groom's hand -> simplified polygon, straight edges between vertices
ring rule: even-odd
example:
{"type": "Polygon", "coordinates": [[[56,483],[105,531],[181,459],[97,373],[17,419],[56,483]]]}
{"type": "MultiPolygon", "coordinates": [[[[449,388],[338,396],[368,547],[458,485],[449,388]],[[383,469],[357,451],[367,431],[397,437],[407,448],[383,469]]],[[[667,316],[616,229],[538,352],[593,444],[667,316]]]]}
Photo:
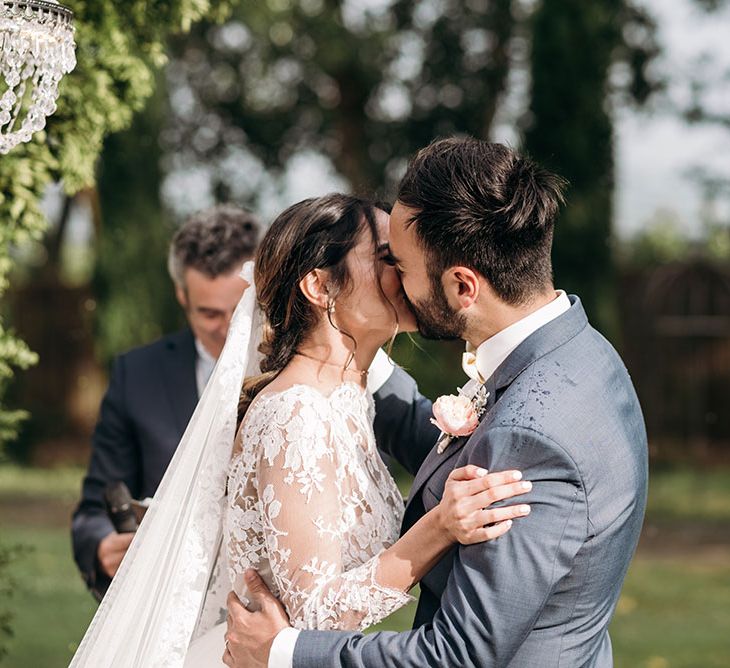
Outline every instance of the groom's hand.
{"type": "Polygon", "coordinates": [[[253,612],[244,607],[236,594],[232,591],[228,596],[227,602],[228,612],[227,619],[226,648],[223,658],[223,663],[231,668],[267,668],[270,651],[275,637],[281,630],[290,626],[288,617],[282,605],[273,595],[256,571],[249,570],[244,574],[253,612]]]}

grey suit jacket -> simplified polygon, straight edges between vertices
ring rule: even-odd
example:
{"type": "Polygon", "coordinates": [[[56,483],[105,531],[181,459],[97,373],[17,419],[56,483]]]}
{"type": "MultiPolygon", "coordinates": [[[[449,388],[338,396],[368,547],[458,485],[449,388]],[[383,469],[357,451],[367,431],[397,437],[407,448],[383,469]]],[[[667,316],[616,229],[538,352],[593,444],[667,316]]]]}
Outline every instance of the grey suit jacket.
{"type": "Polygon", "coordinates": [[[404,530],[440,501],[447,475],[453,468],[471,463],[493,470],[519,469],[534,484],[532,492],[520,498],[532,505],[530,516],[517,520],[511,531],[496,541],[454,548],[423,580],[414,630],[402,633],[385,632],[369,635],[320,631],[303,631],[295,647],[294,668],[349,666],[421,668],[428,666],[497,668],[612,667],[612,654],[608,628],[643,521],[647,482],[647,446],[643,417],[629,376],[617,353],[602,336],[590,327],[579,299],[571,296],[571,309],[533,334],[511,354],[487,382],[490,398],[487,412],[472,437],[453,442],[442,456],[432,450],[416,478],[406,513],[404,530]]]}

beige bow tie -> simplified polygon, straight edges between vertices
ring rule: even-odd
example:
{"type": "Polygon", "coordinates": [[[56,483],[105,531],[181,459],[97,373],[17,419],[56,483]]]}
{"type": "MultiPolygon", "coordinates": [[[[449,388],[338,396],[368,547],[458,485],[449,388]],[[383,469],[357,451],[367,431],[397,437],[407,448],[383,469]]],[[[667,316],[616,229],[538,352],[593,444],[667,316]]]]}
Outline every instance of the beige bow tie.
{"type": "Polygon", "coordinates": [[[477,359],[476,352],[468,343],[466,350],[462,356],[462,367],[465,373],[473,380],[475,380],[484,385],[485,380],[480,373],[477,367],[477,359]]]}

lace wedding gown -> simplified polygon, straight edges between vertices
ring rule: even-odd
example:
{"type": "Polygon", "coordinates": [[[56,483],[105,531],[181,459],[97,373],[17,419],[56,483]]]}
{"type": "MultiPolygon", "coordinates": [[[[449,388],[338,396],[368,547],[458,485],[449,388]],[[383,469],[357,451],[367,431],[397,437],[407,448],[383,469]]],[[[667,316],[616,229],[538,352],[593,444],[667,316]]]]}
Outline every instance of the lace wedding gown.
{"type": "MultiPolygon", "coordinates": [[[[406,593],[379,585],[377,577],[379,554],[397,540],[403,511],[401,495],[377,451],[373,432],[374,404],[371,396],[353,383],[343,383],[326,396],[310,386],[297,385],[280,392],[261,394],[254,400],[237,435],[228,475],[228,505],[225,518],[224,543],[231,586],[242,599],[247,598],[242,576],[247,568],[255,568],[287,609],[293,627],[304,629],[365,629],[412,600],[406,593]]],[[[191,643],[184,667],[222,666],[224,622],[191,643]]]]}

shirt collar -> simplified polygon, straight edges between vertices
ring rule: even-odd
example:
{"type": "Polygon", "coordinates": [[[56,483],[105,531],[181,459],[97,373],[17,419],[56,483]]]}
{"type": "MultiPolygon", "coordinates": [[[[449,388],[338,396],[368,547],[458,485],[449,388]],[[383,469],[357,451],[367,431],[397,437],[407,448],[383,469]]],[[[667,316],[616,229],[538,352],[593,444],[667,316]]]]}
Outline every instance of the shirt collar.
{"type": "Polygon", "coordinates": [[[200,341],[196,337],[195,345],[197,356],[195,366],[196,384],[198,393],[198,397],[202,396],[204,390],[212,374],[217,360],[212,356],[200,341]]]}
{"type": "Polygon", "coordinates": [[[463,369],[468,376],[481,382],[485,382],[517,347],[534,332],[570,309],[570,301],[565,291],[557,290],[556,298],[544,306],[489,338],[475,349],[471,344],[467,343],[462,362],[463,369]]]}
{"type": "Polygon", "coordinates": [[[208,351],[199,339],[195,338],[195,346],[197,354],[200,360],[208,364],[210,364],[214,366],[217,360],[208,351]]]}

